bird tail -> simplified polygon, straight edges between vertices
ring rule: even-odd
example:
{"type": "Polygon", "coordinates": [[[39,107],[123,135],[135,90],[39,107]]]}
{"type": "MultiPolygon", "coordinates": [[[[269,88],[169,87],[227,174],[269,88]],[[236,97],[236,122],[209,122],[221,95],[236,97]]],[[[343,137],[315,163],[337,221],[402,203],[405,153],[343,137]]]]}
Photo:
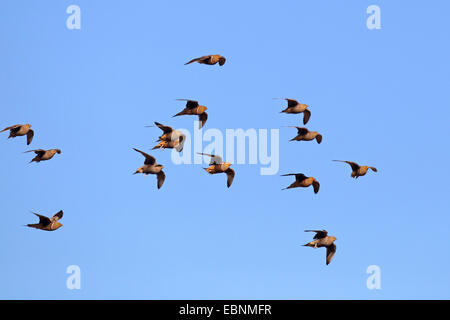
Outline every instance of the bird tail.
{"type": "Polygon", "coordinates": [[[174,115],[173,117],[184,115],[186,114],[185,110],[182,111],[174,115]]]}

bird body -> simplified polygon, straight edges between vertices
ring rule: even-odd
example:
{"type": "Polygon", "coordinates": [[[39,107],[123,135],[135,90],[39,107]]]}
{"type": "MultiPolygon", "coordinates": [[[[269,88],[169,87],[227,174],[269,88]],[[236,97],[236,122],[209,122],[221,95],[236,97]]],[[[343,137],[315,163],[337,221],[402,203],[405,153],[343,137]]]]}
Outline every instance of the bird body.
{"type": "Polygon", "coordinates": [[[179,101],[186,101],[186,107],[180,112],[174,115],[173,117],[184,115],[197,115],[199,120],[199,130],[203,127],[206,122],[208,118],[208,114],[206,113],[207,107],[203,106],[204,105],[199,105],[198,101],[186,99],[176,99],[179,101]]]}
{"type": "Polygon", "coordinates": [[[193,59],[186,63],[184,64],[186,65],[190,64],[194,62],[197,62],[201,64],[212,65],[216,65],[214,64],[219,63],[220,66],[223,66],[225,64],[226,60],[226,58],[220,55],[216,55],[218,54],[214,55],[208,55],[193,59]]]}
{"type": "Polygon", "coordinates": [[[142,173],[143,174],[147,176],[149,174],[155,174],[157,177],[157,186],[159,190],[162,186],[164,182],[165,178],[165,173],[161,170],[165,167],[161,165],[156,163],[156,159],[152,156],[142,151],[135,148],[132,148],[136,151],[140,153],[145,157],[144,166],[138,168],[134,174],[142,173]]]}
{"type": "Polygon", "coordinates": [[[63,216],[63,212],[62,210],[57,213],[51,218],[32,212],[34,214],[39,217],[39,223],[35,224],[27,224],[26,226],[46,231],[54,231],[61,227],[63,225],[57,220],[60,220],[63,216]]]}
{"type": "Polygon", "coordinates": [[[34,136],[34,132],[31,128],[32,126],[31,124],[27,124],[23,125],[19,124],[18,125],[14,125],[6,128],[1,131],[0,132],[0,133],[5,131],[10,130],[10,133],[8,138],[13,138],[26,135],[27,137],[27,145],[29,145],[32,141],[34,136]]]}
{"type": "Polygon", "coordinates": [[[48,150],[39,149],[35,150],[31,150],[24,152],[26,153],[31,152],[35,152],[36,156],[29,162],[36,162],[45,161],[49,160],[53,158],[55,154],[61,154],[61,150],[59,149],[52,149],[48,150]]]}
{"type": "Polygon", "coordinates": [[[298,114],[302,113],[304,114],[303,119],[303,124],[307,124],[311,116],[311,112],[308,110],[309,106],[309,105],[304,104],[300,103],[296,100],[292,99],[284,98],[282,99],[288,101],[288,107],[285,109],[281,111],[281,113],[292,114],[298,114]]]}
{"type": "Polygon", "coordinates": [[[294,175],[296,179],[297,180],[287,187],[283,189],[282,190],[300,187],[308,187],[312,185],[314,190],[314,193],[318,193],[320,188],[320,185],[318,181],[313,177],[307,177],[302,173],[298,173],[294,174],[285,174],[281,176],[290,176],[294,175]]]}
{"type": "Polygon", "coordinates": [[[204,168],[207,173],[211,174],[226,173],[227,177],[227,187],[229,188],[233,182],[235,174],[235,172],[231,167],[230,169],[231,163],[227,162],[223,162],[222,158],[219,156],[204,153],[200,153],[198,154],[205,155],[211,157],[210,165],[208,168],[204,168]]]}
{"type": "Polygon", "coordinates": [[[311,141],[315,139],[319,145],[322,141],[322,135],[316,131],[310,131],[306,128],[300,127],[295,127],[293,128],[297,128],[298,134],[297,132],[297,136],[291,139],[290,141],[311,141]]]}
{"type": "Polygon", "coordinates": [[[356,163],[351,161],[337,160],[332,160],[335,161],[340,162],[344,162],[350,165],[352,169],[351,177],[356,179],[361,176],[364,176],[368,171],[370,169],[375,172],[379,172],[378,171],[375,167],[367,166],[361,166],[356,163]]]}
{"type": "Polygon", "coordinates": [[[304,246],[316,248],[326,247],[327,248],[326,257],[326,265],[328,265],[331,261],[336,251],[336,246],[333,241],[337,240],[337,238],[333,236],[328,236],[328,232],[325,230],[305,230],[305,232],[314,232],[316,233],[314,237],[312,238],[316,240],[314,240],[304,245],[304,246]]]}
{"type": "Polygon", "coordinates": [[[160,142],[151,150],[155,149],[176,148],[179,153],[183,150],[185,140],[185,136],[181,131],[175,130],[168,126],[163,125],[155,121],[155,125],[163,131],[163,134],[158,138],[157,142],[160,142]]]}

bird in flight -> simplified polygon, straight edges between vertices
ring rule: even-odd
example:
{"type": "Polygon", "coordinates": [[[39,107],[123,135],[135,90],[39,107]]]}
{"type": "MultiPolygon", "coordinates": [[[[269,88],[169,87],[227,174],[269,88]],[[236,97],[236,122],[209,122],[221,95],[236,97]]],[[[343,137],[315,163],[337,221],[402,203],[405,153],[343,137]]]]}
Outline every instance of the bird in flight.
{"type": "Polygon", "coordinates": [[[197,153],[199,154],[211,157],[211,160],[208,168],[204,168],[208,173],[213,174],[222,173],[226,173],[227,177],[227,187],[229,188],[233,182],[235,175],[235,171],[229,167],[232,165],[228,162],[223,162],[223,161],[222,157],[215,155],[203,153],[197,153]]]}
{"type": "Polygon", "coordinates": [[[29,162],[36,162],[45,161],[49,160],[53,158],[55,154],[61,154],[61,150],[59,149],[49,149],[51,150],[35,149],[37,150],[32,150],[26,151],[23,153],[33,152],[37,155],[29,162]]]}
{"type": "Polygon", "coordinates": [[[286,109],[282,110],[280,113],[292,114],[296,114],[303,113],[303,124],[306,125],[311,117],[311,113],[308,109],[309,106],[305,104],[300,104],[297,100],[285,98],[281,98],[287,101],[288,105],[286,109]]]}
{"type": "Polygon", "coordinates": [[[341,160],[332,160],[335,161],[340,162],[344,162],[350,165],[352,169],[351,177],[357,179],[358,177],[363,176],[367,173],[368,169],[370,169],[375,172],[379,172],[378,171],[375,167],[365,166],[361,166],[354,162],[341,160]]]}
{"type": "Polygon", "coordinates": [[[142,151],[135,148],[132,148],[136,151],[140,153],[145,157],[144,166],[138,168],[134,174],[142,173],[146,176],[149,174],[155,174],[157,177],[157,186],[159,190],[162,186],[164,182],[165,178],[165,173],[162,171],[163,167],[162,165],[156,163],[156,159],[152,156],[142,151]]]}
{"type": "Polygon", "coordinates": [[[158,149],[158,148],[162,149],[169,148],[169,149],[174,148],[180,153],[183,149],[186,137],[181,131],[175,130],[168,126],[163,125],[155,121],[155,125],[163,131],[163,134],[158,138],[157,142],[160,142],[152,149],[158,149]]]}
{"type": "Polygon", "coordinates": [[[59,221],[63,216],[63,211],[61,210],[50,218],[47,217],[33,212],[32,213],[39,217],[39,223],[35,224],[27,224],[26,226],[46,231],[54,231],[61,227],[62,225],[59,221]]]}
{"type": "Polygon", "coordinates": [[[296,128],[297,130],[297,136],[291,139],[290,141],[310,141],[316,139],[316,140],[319,145],[322,141],[322,135],[317,132],[318,131],[309,131],[307,128],[294,126],[289,126],[292,128],[296,128]]]}
{"type": "Polygon", "coordinates": [[[198,115],[199,123],[199,129],[201,129],[205,124],[208,118],[208,114],[206,113],[207,107],[200,105],[199,105],[198,101],[186,99],[176,99],[179,101],[186,101],[186,107],[180,112],[174,115],[173,117],[184,115],[198,115]]]}
{"type": "Polygon", "coordinates": [[[30,124],[20,125],[22,124],[18,124],[6,128],[1,131],[0,132],[0,133],[5,131],[10,130],[10,133],[8,139],[26,135],[27,137],[27,145],[28,145],[32,142],[34,135],[34,131],[31,129],[32,125],[30,124]]]}
{"type": "Polygon", "coordinates": [[[186,63],[184,64],[187,65],[196,62],[197,62],[201,64],[214,65],[218,62],[220,66],[223,66],[225,64],[226,60],[226,58],[220,55],[207,55],[197,58],[193,59],[186,63]]]}
{"type": "Polygon", "coordinates": [[[314,190],[315,195],[319,192],[320,185],[318,181],[313,177],[307,177],[302,173],[293,173],[289,174],[285,174],[281,176],[295,176],[295,182],[294,182],[290,185],[282,190],[293,188],[302,187],[308,187],[312,185],[314,190]]]}
{"type": "Polygon", "coordinates": [[[328,232],[325,230],[305,230],[305,232],[314,232],[316,233],[313,238],[314,240],[304,245],[304,246],[316,248],[326,247],[326,265],[328,265],[331,261],[335,254],[336,250],[336,246],[333,241],[337,240],[337,238],[333,236],[328,236],[328,232]]]}

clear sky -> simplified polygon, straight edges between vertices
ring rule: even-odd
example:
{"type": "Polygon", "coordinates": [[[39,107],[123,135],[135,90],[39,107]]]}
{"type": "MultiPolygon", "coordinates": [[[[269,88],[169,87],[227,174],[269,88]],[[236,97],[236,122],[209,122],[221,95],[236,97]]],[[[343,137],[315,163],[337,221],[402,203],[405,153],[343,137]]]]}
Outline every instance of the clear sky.
{"type": "Polygon", "coordinates": [[[449,1],[342,1],[52,1],[6,0],[0,6],[1,57],[0,62],[0,127],[30,122],[35,130],[34,142],[27,148],[24,137],[7,140],[8,132],[0,134],[1,217],[0,232],[0,299],[450,299],[449,121],[450,80],[449,1]],[[157,191],[155,176],[131,175],[144,162],[133,146],[149,152],[161,131],[144,127],[156,121],[193,132],[193,116],[171,118],[184,107],[176,98],[195,98],[208,107],[209,118],[204,129],[280,129],[280,171],[275,175],[260,175],[260,164],[233,164],[237,175],[231,188],[227,190],[224,175],[209,176],[202,168],[208,163],[185,165],[172,164],[170,150],[151,150],[167,175],[164,186],[157,191]],[[301,125],[301,115],[280,114],[286,103],[273,97],[291,97],[311,105],[312,117],[306,127],[323,133],[322,145],[315,142],[289,142],[296,130],[282,126],[301,125]],[[304,229],[324,228],[337,238],[337,253],[329,266],[325,266],[325,250],[301,247],[313,237],[304,229]],[[23,227],[37,220],[29,211],[51,215],[64,209],[63,227],[53,233],[23,227]],[[280,191],[293,181],[279,174],[301,172],[319,179],[322,188],[316,196],[311,188],[280,191]],[[351,160],[377,167],[378,171],[355,180],[350,178],[350,167],[333,159],[351,160]],[[47,162],[28,164],[33,155],[22,152],[38,148],[61,148],[62,154],[47,162]],[[225,66],[183,65],[194,57],[218,53],[228,58],[225,66]],[[381,7],[381,30],[368,30],[366,7],[374,4],[381,7]],[[67,6],[74,4],[81,8],[81,30],[66,28],[67,6]],[[81,268],[81,290],[66,288],[67,267],[74,264],[81,268]],[[377,264],[381,271],[381,290],[369,290],[366,285],[368,266],[377,264]]]}

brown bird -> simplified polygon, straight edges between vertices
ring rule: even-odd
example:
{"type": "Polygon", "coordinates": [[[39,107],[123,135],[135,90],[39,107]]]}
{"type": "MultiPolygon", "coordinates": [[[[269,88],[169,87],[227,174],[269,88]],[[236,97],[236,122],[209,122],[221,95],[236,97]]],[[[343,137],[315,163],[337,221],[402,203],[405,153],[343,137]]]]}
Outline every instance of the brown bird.
{"type": "Polygon", "coordinates": [[[285,174],[281,176],[290,176],[294,175],[296,179],[296,181],[287,187],[281,190],[299,187],[308,187],[312,185],[313,185],[314,192],[316,195],[319,191],[320,185],[318,181],[313,177],[307,177],[302,173],[293,173],[289,174],[285,174]]]}
{"type": "Polygon", "coordinates": [[[227,177],[227,187],[229,188],[233,182],[235,174],[234,170],[230,168],[231,164],[231,163],[227,162],[223,162],[222,157],[210,154],[203,153],[199,153],[197,154],[205,155],[211,157],[211,160],[208,168],[204,168],[208,173],[213,174],[222,173],[226,173],[227,177]]]}
{"type": "Polygon", "coordinates": [[[325,230],[305,230],[305,232],[314,232],[316,233],[313,238],[315,240],[308,243],[303,246],[306,246],[315,248],[326,247],[327,251],[326,252],[326,265],[328,265],[331,261],[335,254],[336,250],[336,246],[333,241],[337,240],[337,238],[333,236],[328,236],[328,232],[325,230]]]}
{"type": "Polygon", "coordinates": [[[349,161],[337,160],[332,160],[335,161],[340,162],[344,162],[350,165],[352,169],[351,177],[356,179],[360,176],[364,176],[367,172],[369,168],[370,169],[375,172],[377,172],[377,170],[375,167],[365,166],[361,166],[354,162],[349,161]]]}
{"type": "Polygon", "coordinates": [[[293,114],[297,114],[302,113],[304,114],[303,119],[303,124],[306,125],[309,120],[311,116],[311,112],[307,109],[309,106],[305,104],[300,104],[297,100],[285,98],[282,99],[288,101],[288,106],[286,109],[281,111],[280,113],[293,114]]]}
{"type": "Polygon", "coordinates": [[[163,125],[155,121],[155,125],[163,131],[163,135],[158,138],[157,142],[160,142],[151,150],[160,148],[161,149],[170,148],[168,149],[175,148],[179,152],[183,151],[184,144],[186,137],[181,131],[175,130],[168,126],[163,125]]]}
{"type": "Polygon", "coordinates": [[[142,173],[146,176],[149,174],[156,174],[157,176],[157,186],[159,190],[162,186],[164,182],[165,178],[165,174],[162,170],[164,167],[161,165],[156,163],[156,159],[152,156],[146,153],[135,148],[132,148],[136,151],[140,153],[145,157],[144,166],[138,168],[134,174],[142,173]]]}
{"type": "Polygon", "coordinates": [[[174,117],[184,115],[198,115],[199,123],[199,129],[201,129],[207,121],[208,117],[207,112],[206,114],[207,107],[200,105],[199,105],[198,101],[186,99],[176,99],[179,101],[186,101],[186,107],[180,112],[173,116],[174,117]]]}
{"type": "Polygon", "coordinates": [[[197,58],[193,59],[186,63],[184,64],[186,65],[190,64],[194,62],[197,62],[201,64],[213,65],[217,63],[219,63],[220,66],[223,66],[225,64],[226,60],[226,58],[220,55],[206,55],[208,56],[204,56],[197,58]]]}
{"type": "Polygon", "coordinates": [[[31,129],[32,125],[30,124],[20,125],[22,124],[18,124],[6,128],[1,131],[0,132],[0,133],[5,131],[10,130],[10,134],[8,138],[14,138],[18,136],[22,136],[26,135],[27,137],[27,145],[28,145],[32,142],[34,135],[34,131],[31,129]]]}
{"type": "Polygon", "coordinates": [[[55,154],[61,154],[61,150],[59,149],[49,149],[51,150],[35,149],[37,150],[32,150],[26,151],[23,153],[34,152],[35,152],[36,156],[29,162],[37,162],[49,160],[53,158],[55,154]]]}
{"type": "Polygon", "coordinates": [[[35,224],[27,224],[26,226],[46,231],[54,231],[61,227],[63,225],[57,220],[60,220],[63,216],[63,212],[62,210],[57,213],[51,218],[32,212],[34,214],[39,217],[39,223],[35,224]]]}
{"type": "Polygon", "coordinates": [[[298,132],[296,137],[293,138],[289,141],[310,141],[316,139],[316,140],[319,145],[322,141],[322,135],[315,131],[309,131],[307,128],[294,126],[289,126],[292,128],[296,128],[298,132]]]}

